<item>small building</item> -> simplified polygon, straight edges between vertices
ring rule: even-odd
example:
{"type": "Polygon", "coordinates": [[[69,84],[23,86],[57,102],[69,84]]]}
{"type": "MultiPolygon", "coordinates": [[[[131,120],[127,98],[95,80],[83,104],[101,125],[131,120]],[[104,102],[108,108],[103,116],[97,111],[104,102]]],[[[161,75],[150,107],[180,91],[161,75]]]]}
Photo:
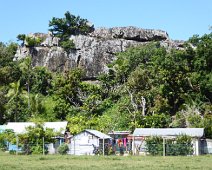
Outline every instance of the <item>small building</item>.
{"type": "Polygon", "coordinates": [[[180,135],[186,135],[192,137],[192,141],[194,153],[192,154],[197,155],[199,155],[201,150],[201,144],[200,146],[201,140],[204,136],[204,128],[136,128],[132,136],[132,148],[133,154],[145,152],[145,139],[146,137],[157,136],[161,137],[164,139],[173,139],[180,135]]]}
{"type": "Polygon", "coordinates": [[[69,151],[68,154],[77,155],[94,155],[94,150],[95,148],[99,148],[104,145],[108,145],[112,139],[111,137],[101,132],[96,130],[86,129],[72,137],[70,141],[69,147],[69,151]]]}

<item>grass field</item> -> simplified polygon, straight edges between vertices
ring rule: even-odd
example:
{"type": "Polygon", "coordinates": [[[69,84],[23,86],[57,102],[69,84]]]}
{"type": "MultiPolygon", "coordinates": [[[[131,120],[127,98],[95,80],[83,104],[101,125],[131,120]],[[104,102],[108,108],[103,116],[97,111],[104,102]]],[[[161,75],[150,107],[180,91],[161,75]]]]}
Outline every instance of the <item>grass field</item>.
{"type": "Polygon", "coordinates": [[[72,156],[68,155],[64,156],[56,155],[49,155],[45,156],[37,155],[31,155],[27,156],[23,155],[11,155],[3,153],[0,153],[0,170],[60,170],[65,170],[63,169],[72,170],[81,170],[79,169],[87,170],[99,170],[103,169],[107,170],[114,169],[126,170],[128,169],[139,170],[143,170],[150,169],[155,170],[159,169],[164,170],[170,170],[181,169],[179,170],[189,169],[196,170],[194,169],[205,170],[212,170],[212,155],[205,156],[185,157],[162,157],[140,156],[130,156],[126,157],[114,156],[72,156]]]}

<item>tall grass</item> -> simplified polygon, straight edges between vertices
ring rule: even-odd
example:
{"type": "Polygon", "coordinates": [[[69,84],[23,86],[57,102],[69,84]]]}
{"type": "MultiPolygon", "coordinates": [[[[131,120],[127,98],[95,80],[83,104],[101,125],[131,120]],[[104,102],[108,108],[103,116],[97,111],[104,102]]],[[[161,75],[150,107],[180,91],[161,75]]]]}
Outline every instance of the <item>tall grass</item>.
{"type": "Polygon", "coordinates": [[[180,157],[163,157],[141,156],[131,156],[127,157],[115,156],[74,156],[66,155],[62,156],[58,155],[48,155],[44,156],[38,155],[11,155],[3,153],[0,153],[0,170],[12,170],[10,169],[19,170],[41,170],[39,169],[48,170],[56,170],[60,169],[65,170],[65,169],[74,170],[87,170],[118,169],[123,170],[127,169],[140,170],[154,169],[169,170],[181,169],[179,170],[190,169],[198,169],[202,170],[203,169],[207,170],[212,169],[212,156],[208,155],[209,156],[184,157],[178,156],[180,157]]]}

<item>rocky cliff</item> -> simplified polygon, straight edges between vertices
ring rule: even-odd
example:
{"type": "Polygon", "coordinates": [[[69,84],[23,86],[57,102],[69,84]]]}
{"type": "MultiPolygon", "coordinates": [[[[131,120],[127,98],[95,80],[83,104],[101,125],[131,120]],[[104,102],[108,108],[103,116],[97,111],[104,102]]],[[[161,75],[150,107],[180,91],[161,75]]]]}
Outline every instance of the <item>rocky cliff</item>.
{"type": "Polygon", "coordinates": [[[136,46],[148,43],[154,41],[160,41],[161,45],[165,46],[167,49],[174,48],[181,48],[182,42],[170,40],[167,33],[164,31],[159,30],[143,29],[138,28],[134,27],[115,27],[113,28],[101,28],[97,29],[93,32],[86,36],[84,35],[71,36],[70,38],[75,43],[76,49],[72,50],[67,54],[62,48],[58,46],[59,39],[49,34],[36,33],[28,36],[43,38],[43,42],[38,46],[29,48],[25,44],[19,47],[15,56],[17,60],[18,60],[27,56],[32,56],[32,62],[33,66],[43,66],[47,67],[50,71],[64,71],[70,69],[70,68],[81,67],[85,69],[87,77],[91,79],[95,79],[99,74],[108,70],[107,66],[110,62],[114,60],[116,53],[124,51],[129,47],[136,46]]]}

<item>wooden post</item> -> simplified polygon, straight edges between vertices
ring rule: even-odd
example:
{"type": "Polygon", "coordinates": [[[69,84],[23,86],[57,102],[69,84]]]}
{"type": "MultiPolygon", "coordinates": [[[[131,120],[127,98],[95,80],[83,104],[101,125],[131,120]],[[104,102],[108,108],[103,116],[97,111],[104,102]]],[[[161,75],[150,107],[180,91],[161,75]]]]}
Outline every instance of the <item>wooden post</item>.
{"type": "Polygon", "coordinates": [[[163,138],[163,155],[165,158],[165,138],[163,138]]]}
{"type": "Polygon", "coordinates": [[[18,155],[18,147],[19,143],[18,138],[18,134],[16,137],[16,155],[18,155]]]}
{"type": "Polygon", "coordinates": [[[103,136],[103,156],[105,155],[104,151],[105,153],[105,149],[104,142],[105,144],[104,138],[103,136]]]}
{"type": "Polygon", "coordinates": [[[75,154],[75,138],[73,136],[74,148],[74,156],[75,154]]]}
{"type": "Polygon", "coordinates": [[[132,149],[132,154],[135,155],[135,137],[133,136],[132,149]]]}
{"type": "Polygon", "coordinates": [[[45,148],[44,137],[43,138],[43,155],[45,155],[45,148]]]}

